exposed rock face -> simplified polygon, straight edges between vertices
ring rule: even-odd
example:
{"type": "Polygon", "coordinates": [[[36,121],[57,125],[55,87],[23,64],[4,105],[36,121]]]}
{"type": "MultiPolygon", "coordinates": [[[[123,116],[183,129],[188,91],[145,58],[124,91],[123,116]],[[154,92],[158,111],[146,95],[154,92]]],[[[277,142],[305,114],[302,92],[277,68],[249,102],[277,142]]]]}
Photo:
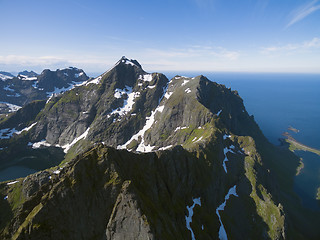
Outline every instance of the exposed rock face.
{"type": "Polygon", "coordinates": [[[106,239],[120,240],[127,239],[154,239],[153,235],[150,228],[145,215],[142,215],[135,196],[128,190],[131,181],[127,181],[123,183],[121,192],[119,195],[115,204],[107,226],[106,235],[106,239]]]}
{"type": "Polygon", "coordinates": [[[65,159],[59,166],[29,176],[14,183],[0,183],[0,237],[7,239],[191,239],[194,233],[195,239],[218,239],[223,229],[229,239],[275,239],[316,238],[319,234],[317,230],[305,231],[307,215],[302,215],[303,211],[291,188],[292,178],[299,161],[292,153],[274,146],[267,141],[252,117],[248,115],[238,94],[201,76],[190,78],[176,76],[170,81],[162,74],[145,72],[137,61],[121,58],[111,70],[59,96],[51,98],[47,103],[41,102],[28,105],[9,118],[0,122],[0,129],[29,128],[22,133],[0,141],[2,163],[7,163],[6,159],[23,162],[15,153],[19,150],[31,157],[65,159]],[[194,206],[189,230],[186,220],[195,198],[202,203],[194,206]],[[33,111],[31,115],[24,114],[27,106],[33,111]]]}

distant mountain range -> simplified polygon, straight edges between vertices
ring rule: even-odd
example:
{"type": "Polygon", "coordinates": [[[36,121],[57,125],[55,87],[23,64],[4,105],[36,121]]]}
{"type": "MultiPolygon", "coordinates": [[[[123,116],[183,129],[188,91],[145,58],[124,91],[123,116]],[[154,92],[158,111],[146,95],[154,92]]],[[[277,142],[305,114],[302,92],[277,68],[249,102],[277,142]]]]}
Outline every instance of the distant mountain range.
{"type": "Polygon", "coordinates": [[[33,101],[29,98],[22,102],[23,108],[6,115],[0,120],[0,170],[22,166],[40,171],[26,177],[0,183],[0,239],[318,239],[320,235],[319,222],[320,214],[303,207],[293,189],[293,181],[300,159],[287,149],[272,145],[264,136],[253,117],[248,114],[238,93],[209,80],[201,75],[193,78],[176,76],[170,80],[162,73],[147,73],[137,61],[123,57],[108,71],[94,79],[89,79],[82,70],[72,68],[54,71],[45,70],[34,80],[23,80],[16,77],[14,81],[26,84],[30,82],[32,91],[43,92],[43,100],[33,101]],[[66,92],[56,95],[51,95],[62,90],[66,92]]]}
{"type": "Polygon", "coordinates": [[[7,113],[17,110],[22,106],[35,100],[41,100],[48,99],[51,95],[60,93],[70,89],[76,85],[81,83],[89,79],[83,70],[71,67],[64,69],[59,69],[55,71],[45,70],[39,75],[32,71],[26,71],[20,72],[15,78],[12,74],[4,72],[0,72],[0,77],[2,81],[0,81],[0,114],[7,113]]]}

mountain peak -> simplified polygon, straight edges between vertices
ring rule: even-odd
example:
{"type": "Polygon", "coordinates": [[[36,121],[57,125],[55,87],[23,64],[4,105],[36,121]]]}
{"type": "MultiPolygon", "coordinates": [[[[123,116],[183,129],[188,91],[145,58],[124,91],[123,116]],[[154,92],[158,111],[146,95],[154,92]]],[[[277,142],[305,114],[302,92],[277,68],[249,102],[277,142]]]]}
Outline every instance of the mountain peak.
{"type": "Polygon", "coordinates": [[[76,67],[69,66],[69,67],[58,69],[56,70],[59,71],[73,71],[71,70],[76,71],[82,71],[82,69],[79,69],[76,67]]]}
{"type": "Polygon", "coordinates": [[[127,57],[123,56],[122,57],[119,61],[118,61],[116,65],[123,64],[123,63],[126,64],[139,67],[139,68],[143,68],[142,67],[138,61],[134,59],[128,59],[127,57]]]}
{"type": "Polygon", "coordinates": [[[35,73],[37,72],[31,71],[24,70],[24,71],[18,73],[18,75],[20,75],[31,78],[32,77],[36,77],[40,74],[35,73]]]}

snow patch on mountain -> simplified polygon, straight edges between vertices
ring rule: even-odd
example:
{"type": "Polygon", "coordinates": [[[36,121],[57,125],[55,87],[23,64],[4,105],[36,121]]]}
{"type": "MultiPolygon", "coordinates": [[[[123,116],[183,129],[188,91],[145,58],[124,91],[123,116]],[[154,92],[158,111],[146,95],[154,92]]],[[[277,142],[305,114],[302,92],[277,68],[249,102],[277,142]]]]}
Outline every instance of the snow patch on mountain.
{"type": "Polygon", "coordinates": [[[47,140],[44,139],[38,142],[29,144],[28,142],[28,145],[31,145],[33,149],[37,149],[41,147],[42,146],[48,147],[52,145],[51,144],[45,141],[47,140]]]}
{"type": "Polygon", "coordinates": [[[31,77],[24,75],[20,75],[19,73],[18,77],[20,80],[27,81],[32,81],[37,80],[37,77],[31,77]]]}
{"type": "Polygon", "coordinates": [[[140,92],[134,92],[132,91],[132,87],[127,86],[126,85],[124,89],[116,89],[114,96],[117,98],[121,98],[125,93],[127,95],[127,99],[124,99],[124,103],[122,107],[114,110],[109,114],[107,116],[108,118],[115,114],[120,114],[118,115],[123,116],[125,115],[132,110],[133,106],[135,102],[134,100],[140,96],[140,92]]]}
{"type": "Polygon", "coordinates": [[[192,140],[193,143],[200,142],[203,138],[203,136],[199,137],[200,138],[196,137],[192,140]]]}
{"type": "Polygon", "coordinates": [[[183,86],[189,82],[189,80],[184,80],[184,82],[180,85],[183,86]]]}
{"type": "Polygon", "coordinates": [[[143,128],[136,134],[131,137],[125,144],[121,145],[118,146],[117,149],[126,149],[127,145],[128,145],[134,140],[138,141],[140,136],[141,140],[141,141],[136,150],[136,151],[141,152],[151,152],[154,148],[156,146],[145,145],[144,140],[144,135],[147,130],[151,128],[155,120],[155,116],[157,112],[162,112],[164,108],[164,106],[158,106],[153,112],[152,110],[150,117],[148,117],[146,118],[146,122],[143,128]]]}
{"type": "Polygon", "coordinates": [[[96,78],[92,80],[88,81],[85,82],[78,85],[79,86],[86,85],[86,86],[90,84],[99,84],[101,79],[102,79],[102,75],[101,75],[96,78]]]}
{"type": "Polygon", "coordinates": [[[164,98],[169,99],[173,93],[174,92],[166,92],[166,95],[165,93],[164,98]]]}
{"type": "Polygon", "coordinates": [[[115,89],[114,97],[119,99],[120,98],[125,94],[129,94],[130,92],[131,91],[127,89],[131,89],[132,91],[132,88],[126,86],[125,89],[118,89],[120,88],[115,89]]]}
{"type": "Polygon", "coordinates": [[[224,134],[223,139],[224,140],[228,139],[226,138],[231,138],[231,135],[224,134]]]}
{"type": "Polygon", "coordinates": [[[169,146],[162,147],[158,149],[158,151],[165,150],[169,149],[173,147],[173,145],[167,145],[169,146]]]}
{"type": "Polygon", "coordinates": [[[138,81],[139,80],[150,82],[152,81],[152,74],[147,74],[143,75],[139,75],[138,81]]]}
{"type": "Polygon", "coordinates": [[[179,130],[187,129],[189,127],[180,127],[180,126],[176,128],[175,131],[175,132],[179,130]]]}
{"type": "Polygon", "coordinates": [[[60,94],[61,93],[71,89],[73,86],[72,86],[65,88],[66,87],[60,88],[54,87],[54,91],[50,92],[46,92],[47,96],[48,97],[60,94]]]}
{"type": "Polygon", "coordinates": [[[7,185],[11,185],[15,184],[19,182],[17,179],[16,181],[14,181],[7,183],[7,185]]]}
{"type": "Polygon", "coordinates": [[[227,173],[227,171],[226,162],[229,161],[226,154],[230,151],[226,146],[224,149],[224,155],[225,157],[223,161],[223,167],[226,173],[227,173]]]}
{"type": "Polygon", "coordinates": [[[64,151],[66,154],[72,146],[82,139],[85,139],[87,136],[89,132],[90,128],[89,126],[85,132],[78,137],[74,139],[71,143],[63,145],[64,146],[60,146],[64,149],[64,151]]]}
{"type": "MultiPolygon", "coordinates": [[[[226,173],[227,173],[227,169],[226,162],[229,161],[227,157],[227,154],[228,152],[236,154],[237,153],[242,154],[244,154],[240,151],[237,152],[234,145],[230,145],[229,147],[225,147],[223,151],[224,151],[224,155],[225,157],[223,161],[223,167],[226,173]]],[[[232,136],[228,135],[224,135],[223,138],[225,139],[232,136]]]]}
{"type": "Polygon", "coordinates": [[[17,132],[18,131],[14,128],[10,129],[12,128],[4,128],[6,129],[1,129],[0,132],[0,139],[10,139],[13,135],[13,134],[17,132]]]}
{"type": "Polygon", "coordinates": [[[0,102],[0,104],[4,104],[5,105],[9,108],[9,112],[13,112],[17,111],[22,107],[20,106],[5,102],[0,102]]]}
{"type": "Polygon", "coordinates": [[[190,206],[187,206],[188,214],[189,215],[185,216],[186,221],[186,225],[187,229],[191,232],[191,239],[194,240],[195,240],[195,236],[193,231],[191,227],[192,220],[193,214],[193,210],[196,205],[202,206],[201,205],[201,201],[200,197],[198,198],[194,198],[193,201],[193,205],[189,207],[190,206]]]}
{"type": "Polygon", "coordinates": [[[10,88],[9,86],[5,86],[7,87],[2,88],[7,91],[14,92],[15,90],[10,88]]]}
{"type": "Polygon", "coordinates": [[[25,131],[29,131],[31,128],[37,124],[37,122],[34,123],[28,127],[25,128],[21,130],[16,132],[15,134],[19,135],[20,134],[25,131]]]}
{"type": "Polygon", "coordinates": [[[79,78],[80,76],[84,75],[84,72],[79,72],[81,73],[75,73],[75,78],[79,78]]]}
{"type": "Polygon", "coordinates": [[[85,139],[89,132],[90,128],[91,127],[87,128],[85,132],[84,132],[79,136],[74,139],[71,143],[68,143],[62,146],[58,144],[54,145],[53,145],[49,143],[44,139],[38,142],[34,143],[28,143],[28,146],[32,146],[33,149],[36,149],[42,147],[42,146],[47,147],[53,146],[63,148],[65,153],[67,153],[72,146],[82,139],[85,139]]]}
{"type": "Polygon", "coordinates": [[[225,200],[216,210],[216,214],[217,214],[221,225],[219,231],[219,239],[222,240],[227,240],[227,234],[226,232],[223,224],[221,218],[219,211],[223,211],[226,205],[227,200],[229,199],[231,195],[235,195],[233,196],[238,197],[237,193],[236,192],[236,185],[229,189],[229,190],[226,196],[225,195],[225,200]]]}
{"type": "Polygon", "coordinates": [[[79,141],[86,138],[89,132],[90,128],[89,126],[81,135],[77,137],[70,143],[68,143],[62,146],[58,144],[56,144],[54,145],[49,143],[44,139],[38,142],[34,143],[29,142],[28,145],[28,146],[32,146],[33,149],[36,149],[42,147],[42,146],[46,147],[55,146],[53,147],[58,147],[64,149],[64,153],[67,153],[71,147],[77,143],[79,141]]]}
{"type": "Polygon", "coordinates": [[[50,97],[58,95],[62,93],[70,90],[74,88],[80,84],[81,84],[81,83],[73,81],[72,81],[68,87],[64,87],[60,88],[54,87],[54,91],[50,92],[46,92],[48,98],[49,97],[50,97]]]}

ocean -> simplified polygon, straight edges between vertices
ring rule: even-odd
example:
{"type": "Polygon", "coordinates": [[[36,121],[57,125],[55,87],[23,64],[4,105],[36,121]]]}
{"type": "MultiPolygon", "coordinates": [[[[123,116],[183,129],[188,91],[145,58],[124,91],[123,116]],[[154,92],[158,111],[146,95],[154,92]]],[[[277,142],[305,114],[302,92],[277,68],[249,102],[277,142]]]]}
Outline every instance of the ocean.
{"type": "MultiPolygon", "coordinates": [[[[318,149],[320,148],[320,74],[299,74],[265,73],[208,73],[176,73],[170,72],[165,75],[170,79],[176,75],[180,75],[192,77],[202,74],[212,81],[219,83],[238,91],[249,114],[254,116],[255,120],[269,141],[275,145],[280,145],[279,139],[290,125],[300,131],[297,133],[289,132],[296,140],[308,146],[318,149]]],[[[318,187],[320,187],[320,156],[313,153],[301,151],[297,151],[296,154],[303,158],[304,167],[299,176],[295,177],[294,189],[301,199],[303,205],[314,210],[320,211],[320,207],[315,199],[318,187]]]]}

